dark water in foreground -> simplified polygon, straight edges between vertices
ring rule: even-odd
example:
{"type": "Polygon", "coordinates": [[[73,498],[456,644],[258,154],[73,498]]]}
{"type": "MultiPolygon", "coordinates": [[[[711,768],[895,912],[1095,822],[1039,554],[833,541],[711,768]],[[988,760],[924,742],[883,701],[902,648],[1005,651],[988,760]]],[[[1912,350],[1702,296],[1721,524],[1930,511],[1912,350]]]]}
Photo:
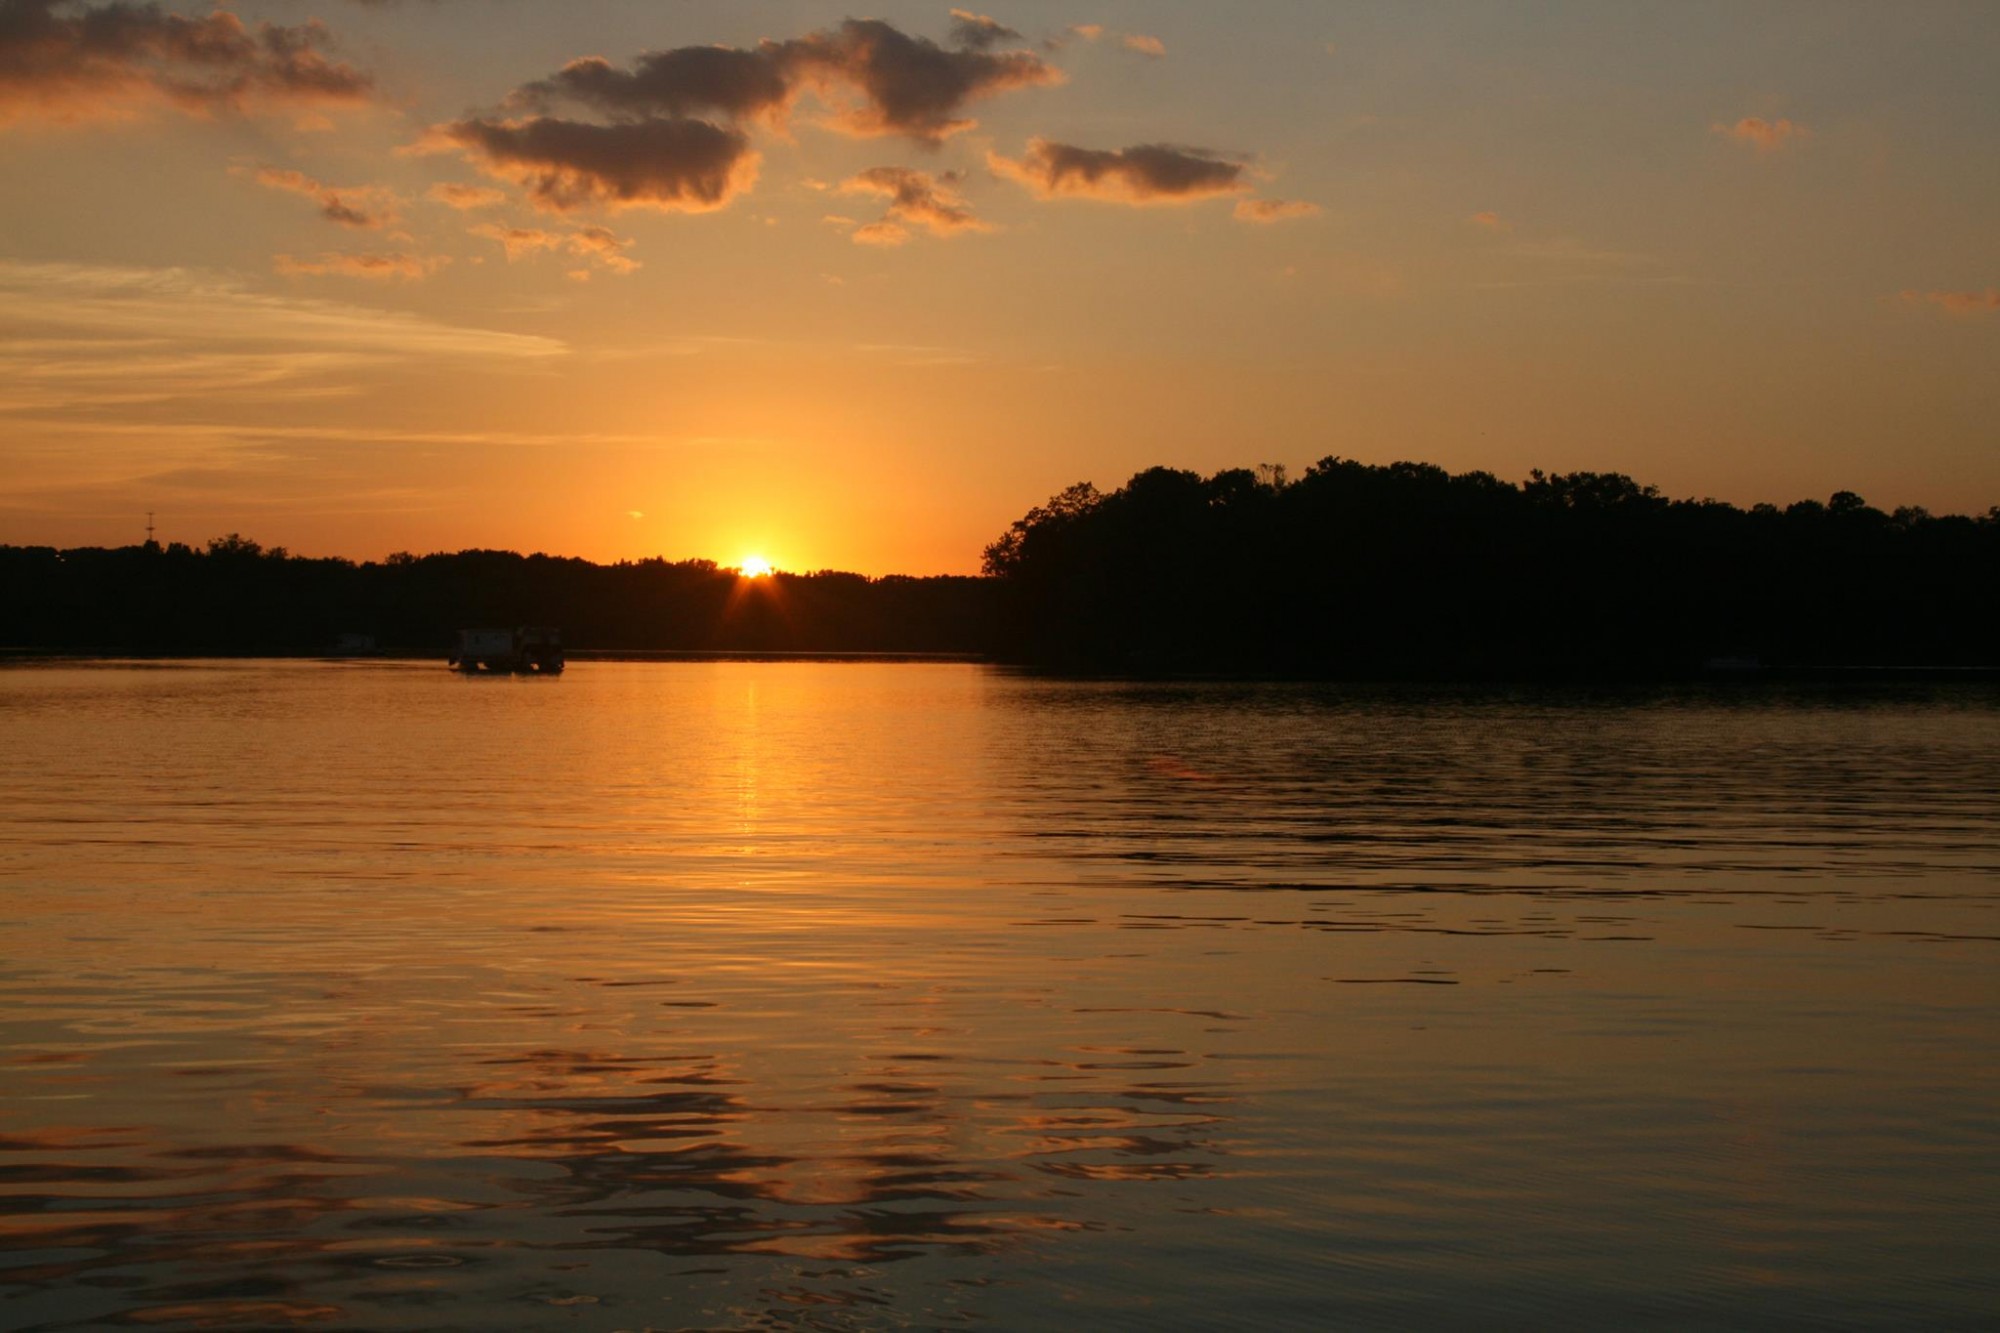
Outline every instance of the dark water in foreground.
{"type": "Polygon", "coordinates": [[[464,680],[407,664],[236,663],[8,668],[0,684],[0,1327],[656,1328],[1989,1327],[2000,1310],[2000,699],[1991,690],[1615,695],[1050,683],[963,665],[581,664],[560,681],[464,680]]]}

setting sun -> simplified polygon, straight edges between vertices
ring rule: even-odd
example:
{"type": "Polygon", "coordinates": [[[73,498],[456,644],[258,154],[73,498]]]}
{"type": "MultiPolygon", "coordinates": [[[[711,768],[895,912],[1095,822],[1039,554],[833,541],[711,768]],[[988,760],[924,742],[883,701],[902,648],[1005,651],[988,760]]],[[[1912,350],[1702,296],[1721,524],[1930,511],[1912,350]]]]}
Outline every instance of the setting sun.
{"type": "Polygon", "coordinates": [[[2000,0],[1354,0],[927,0],[0,0],[0,851],[0,1184],[0,1328],[693,1326],[1034,1327],[1457,1327],[1511,1309],[1561,1327],[2000,1327],[1996,985],[2000,764],[2000,96],[2000,0]]]}

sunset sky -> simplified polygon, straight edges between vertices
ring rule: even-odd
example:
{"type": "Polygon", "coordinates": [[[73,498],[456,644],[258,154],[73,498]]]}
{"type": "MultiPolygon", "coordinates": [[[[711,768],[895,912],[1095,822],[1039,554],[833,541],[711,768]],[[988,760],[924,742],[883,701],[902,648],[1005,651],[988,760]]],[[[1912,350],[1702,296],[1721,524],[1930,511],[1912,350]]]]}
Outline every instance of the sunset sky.
{"type": "Polygon", "coordinates": [[[0,543],[127,545],[157,510],[160,538],[198,543],[229,530],[316,556],[501,547],[607,559],[766,556],[783,568],[966,573],[1011,519],[1076,480],[1115,487],[1137,469],[1416,458],[1459,470],[1623,470],[1677,495],[1783,502],[1853,488],[1878,505],[1978,513],[2000,502],[2000,6],[1989,3],[1411,3],[1013,3],[992,10],[715,0],[346,0],[202,6],[0,1],[0,543]]]}

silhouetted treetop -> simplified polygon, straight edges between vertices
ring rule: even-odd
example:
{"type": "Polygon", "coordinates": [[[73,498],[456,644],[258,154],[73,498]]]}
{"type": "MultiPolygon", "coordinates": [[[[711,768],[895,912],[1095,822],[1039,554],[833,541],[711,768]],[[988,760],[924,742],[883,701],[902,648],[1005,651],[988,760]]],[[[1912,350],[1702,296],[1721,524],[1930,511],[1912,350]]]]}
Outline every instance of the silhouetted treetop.
{"type": "Polygon", "coordinates": [[[1109,494],[1080,483],[1030,511],[985,551],[985,570],[1003,586],[1001,643],[1018,659],[1100,670],[1414,674],[1687,670],[1715,657],[1801,663],[1986,663],[1998,660],[1992,602],[2000,565],[2000,518],[1936,517],[1915,507],[1884,515],[1850,490],[1783,508],[1667,498],[1657,488],[1616,472],[1533,473],[1518,486],[1481,471],[1457,474],[1417,461],[1376,465],[1327,456],[1290,481],[1279,468],[1229,469],[1210,475],[1150,468],[1109,494]]]}

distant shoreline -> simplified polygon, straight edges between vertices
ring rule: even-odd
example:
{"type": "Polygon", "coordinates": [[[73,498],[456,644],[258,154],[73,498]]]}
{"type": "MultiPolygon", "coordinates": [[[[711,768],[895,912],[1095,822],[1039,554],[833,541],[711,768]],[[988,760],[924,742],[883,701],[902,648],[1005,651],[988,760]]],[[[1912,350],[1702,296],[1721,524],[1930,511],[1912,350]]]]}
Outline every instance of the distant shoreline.
{"type": "Polygon", "coordinates": [[[1275,469],[1198,473],[1152,467],[1110,494],[1081,483],[1037,506],[986,549],[983,576],[871,577],[833,571],[755,577],[706,561],[617,563],[488,550],[397,556],[379,564],[298,558],[231,533],[200,551],[181,545],[59,550],[0,545],[0,631],[14,644],[105,655],[447,656],[463,627],[548,627],[582,661],[990,662],[1080,678],[1399,681],[1984,680],[2000,675],[2000,623],[1988,613],[2000,575],[2000,507],[1978,517],[1874,509],[1852,491],[1781,508],[1671,499],[1621,473],[1534,474],[1522,484],[1410,462],[1377,467],[1328,456],[1294,480],[1275,469]]]}
{"type": "MultiPolygon", "coordinates": [[[[1150,683],[1418,685],[1461,686],[1788,685],[1960,684],[2000,683],[2000,665],[1772,665],[1612,671],[1544,667],[1475,672],[1414,670],[1335,673],[1278,673],[1064,669],[973,653],[870,651],[579,648],[565,653],[571,663],[776,663],[985,665],[1049,680],[1150,683]]],[[[285,653],[204,654],[125,652],[88,652],[0,646],[0,665],[285,661],[358,664],[387,663],[434,666],[448,673],[443,656],[389,652],[373,654],[285,653]]]]}
{"type": "Polygon", "coordinates": [[[996,660],[984,654],[961,652],[887,651],[856,650],[850,651],[688,649],[568,649],[565,656],[571,661],[797,661],[923,663],[991,663],[996,660]]]}

